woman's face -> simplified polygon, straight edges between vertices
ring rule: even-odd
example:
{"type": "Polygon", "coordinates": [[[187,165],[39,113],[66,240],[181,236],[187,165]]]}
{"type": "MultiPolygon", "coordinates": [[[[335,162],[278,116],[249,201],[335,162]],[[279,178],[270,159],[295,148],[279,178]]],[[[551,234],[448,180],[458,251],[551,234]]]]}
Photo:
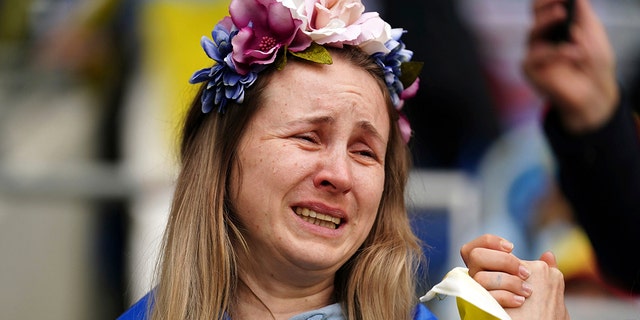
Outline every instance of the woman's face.
{"type": "Polygon", "coordinates": [[[325,66],[290,62],[283,71],[275,71],[263,94],[263,104],[249,124],[239,146],[238,159],[241,170],[234,168],[232,187],[232,198],[238,218],[244,228],[243,233],[251,251],[251,257],[264,271],[279,270],[333,273],[353,255],[367,237],[375,220],[384,185],[385,155],[389,132],[389,117],[380,87],[370,74],[339,57],[335,57],[333,65],[325,66]]]}

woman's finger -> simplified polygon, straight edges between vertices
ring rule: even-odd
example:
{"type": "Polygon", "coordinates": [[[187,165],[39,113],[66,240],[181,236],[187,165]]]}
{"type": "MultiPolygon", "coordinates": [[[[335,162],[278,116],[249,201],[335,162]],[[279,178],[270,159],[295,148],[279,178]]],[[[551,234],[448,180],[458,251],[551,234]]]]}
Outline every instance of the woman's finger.
{"type": "Polygon", "coordinates": [[[515,308],[519,307],[523,305],[526,299],[524,296],[516,295],[510,292],[501,290],[494,290],[489,292],[496,301],[504,308],[515,308]]]}
{"type": "Polygon", "coordinates": [[[468,261],[465,262],[469,270],[469,275],[473,277],[480,271],[493,271],[504,272],[509,274],[518,276],[525,280],[528,277],[529,273],[528,269],[521,264],[520,259],[509,253],[483,248],[475,248],[468,254],[468,261]]]}
{"type": "Polygon", "coordinates": [[[507,291],[519,296],[528,297],[532,294],[532,287],[520,277],[501,272],[480,271],[474,275],[473,279],[489,291],[498,290],[507,291]]]}
{"type": "Polygon", "coordinates": [[[511,242],[501,237],[495,235],[489,234],[485,234],[463,245],[460,252],[465,264],[468,260],[471,251],[476,248],[483,248],[505,252],[509,253],[513,250],[514,246],[511,242]]]}

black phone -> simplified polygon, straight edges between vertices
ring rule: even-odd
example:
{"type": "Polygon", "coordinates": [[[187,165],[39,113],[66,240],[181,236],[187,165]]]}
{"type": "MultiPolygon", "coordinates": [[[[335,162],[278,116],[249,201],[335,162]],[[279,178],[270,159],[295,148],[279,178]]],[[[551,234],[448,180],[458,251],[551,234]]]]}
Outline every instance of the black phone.
{"type": "Polygon", "coordinates": [[[548,37],[549,40],[556,43],[563,42],[567,42],[571,40],[570,31],[570,27],[572,23],[574,18],[574,14],[575,0],[565,0],[564,5],[566,9],[567,15],[566,19],[554,26],[549,30],[548,37]]]}

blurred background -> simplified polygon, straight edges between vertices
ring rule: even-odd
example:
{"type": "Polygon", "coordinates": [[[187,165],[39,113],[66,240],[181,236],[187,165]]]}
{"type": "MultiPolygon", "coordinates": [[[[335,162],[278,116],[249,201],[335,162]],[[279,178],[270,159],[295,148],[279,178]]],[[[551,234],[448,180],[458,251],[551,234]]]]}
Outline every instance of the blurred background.
{"type": "MultiPolygon", "coordinates": [[[[186,82],[194,71],[211,65],[199,46],[201,36],[209,36],[212,26],[227,13],[228,1],[205,0],[0,0],[0,319],[114,319],[152,287],[154,267],[176,175],[175,140],[180,117],[196,90],[186,82]]],[[[524,53],[525,33],[530,22],[529,0],[363,0],[369,11],[377,11],[394,26],[409,30],[404,39],[416,60],[425,61],[420,96],[406,108],[417,134],[412,144],[416,168],[411,177],[408,199],[416,231],[430,246],[427,250],[430,262],[425,271],[424,290],[436,283],[451,267],[460,265],[459,245],[485,232],[497,233],[514,241],[518,255],[533,260],[545,249],[554,249],[567,280],[568,304],[573,319],[640,319],[639,302],[619,297],[597,283],[590,244],[579,227],[572,223],[571,210],[555,185],[553,160],[540,129],[541,102],[522,77],[519,65],[524,53]]],[[[608,31],[617,55],[619,78],[624,86],[640,75],[640,0],[591,0],[608,31]]],[[[432,306],[442,319],[456,319],[445,301],[432,306]]]]}

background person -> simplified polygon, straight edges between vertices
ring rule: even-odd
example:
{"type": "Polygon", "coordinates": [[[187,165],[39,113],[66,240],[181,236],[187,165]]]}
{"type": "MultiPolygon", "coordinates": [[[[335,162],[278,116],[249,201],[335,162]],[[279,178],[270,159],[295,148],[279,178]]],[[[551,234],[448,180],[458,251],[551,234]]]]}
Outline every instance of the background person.
{"type": "Polygon", "coordinates": [[[587,0],[576,0],[573,20],[568,41],[557,43],[548,40],[547,31],[568,16],[562,1],[552,0],[538,0],[533,2],[534,24],[530,32],[529,49],[523,64],[525,73],[539,93],[549,101],[551,107],[544,120],[545,133],[558,163],[560,187],[572,206],[576,219],[585,230],[594,249],[600,271],[609,285],[622,290],[624,295],[640,292],[640,258],[633,256],[624,259],[620,259],[640,238],[636,230],[640,223],[640,144],[638,126],[633,114],[629,97],[622,93],[616,78],[615,56],[604,28],[587,0]]]}

